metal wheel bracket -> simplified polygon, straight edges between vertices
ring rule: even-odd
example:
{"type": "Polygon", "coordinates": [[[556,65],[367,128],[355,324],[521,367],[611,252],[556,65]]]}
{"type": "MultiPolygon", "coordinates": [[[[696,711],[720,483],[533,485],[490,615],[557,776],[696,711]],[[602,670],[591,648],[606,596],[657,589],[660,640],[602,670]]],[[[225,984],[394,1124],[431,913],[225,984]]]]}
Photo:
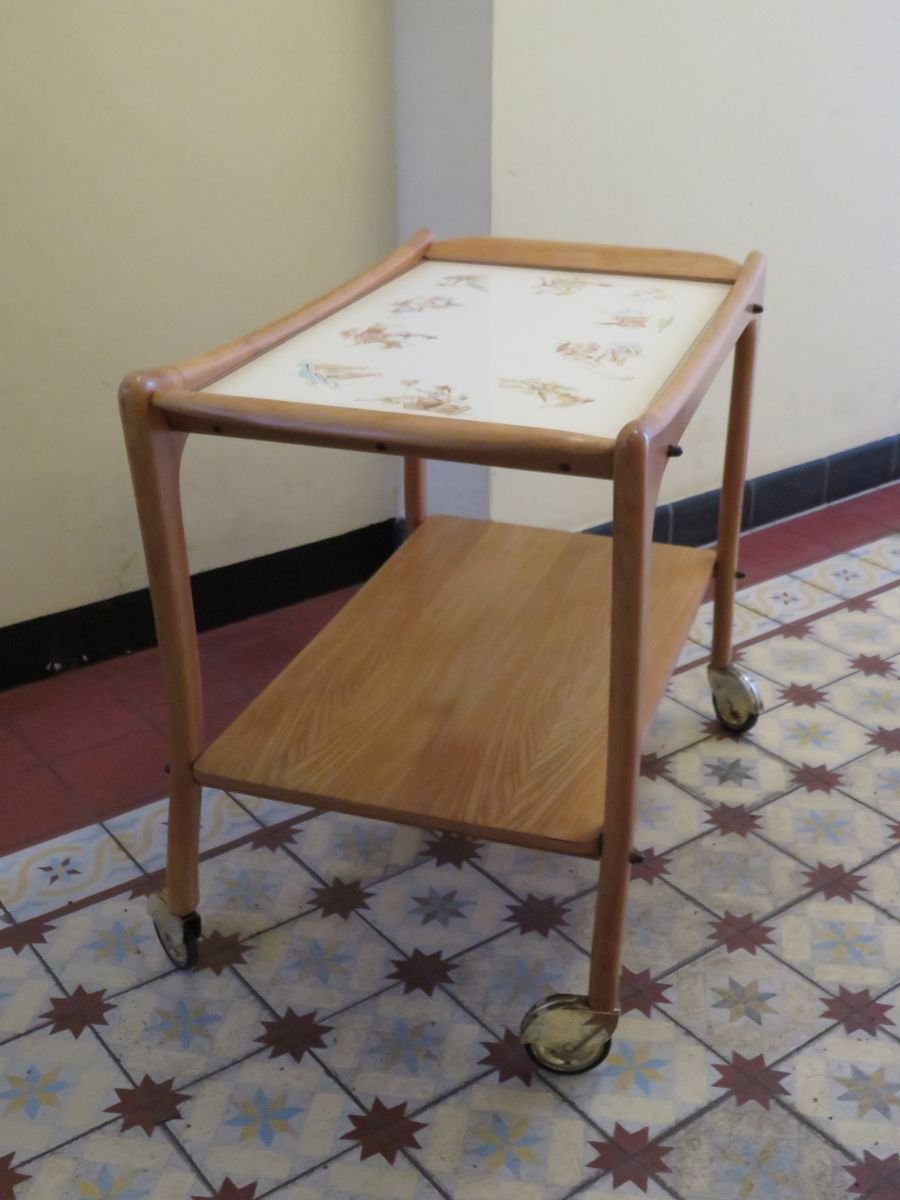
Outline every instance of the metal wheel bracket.
{"type": "Polygon", "coordinates": [[[198,960],[198,945],[201,932],[201,918],[195,911],[181,918],[170,911],[165,893],[161,892],[150,896],[147,902],[147,909],[162,947],[167,956],[174,965],[182,969],[193,967],[198,960]]]}
{"type": "Polygon", "coordinates": [[[586,996],[571,994],[554,994],[532,1006],[523,1019],[520,1030],[520,1038],[531,1056],[540,1067],[560,1074],[573,1074],[589,1070],[600,1063],[608,1054],[611,1040],[619,1021],[619,1011],[602,1012],[591,1009],[586,996]]]}
{"type": "Polygon", "coordinates": [[[732,732],[744,732],[752,728],[763,709],[762,699],[756,681],[750,673],[740,666],[731,664],[725,667],[709,666],[707,670],[714,708],[721,724],[732,732]]]}

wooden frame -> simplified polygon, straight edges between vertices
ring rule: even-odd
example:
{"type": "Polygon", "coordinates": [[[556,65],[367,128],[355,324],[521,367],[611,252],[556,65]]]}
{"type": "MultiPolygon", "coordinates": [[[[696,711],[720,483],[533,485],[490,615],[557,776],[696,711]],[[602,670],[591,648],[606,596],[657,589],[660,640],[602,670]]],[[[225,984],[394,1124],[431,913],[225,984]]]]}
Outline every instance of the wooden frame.
{"type": "MultiPolygon", "coordinates": [[[[179,495],[178,468],[187,434],[198,433],[389,453],[405,457],[404,492],[408,532],[419,528],[426,516],[424,459],[437,458],[613,480],[614,498],[608,700],[610,752],[606,761],[606,801],[588,1000],[591,1009],[612,1019],[617,1010],[624,917],[643,725],[642,692],[647,680],[647,620],[653,514],[666,464],[713,378],[733,349],[735,357],[718,536],[713,665],[727,668],[731,653],[731,628],[756,338],[764,281],[764,259],[752,253],[742,265],[710,255],[496,238],[468,238],[437,242],[423,229],[379,264],[328,295],[247,337],[175,366],[128,375],[120,389],[121,409],[150,581],[165,680],[172,782],[166,903],[181,918],[196,909],[200,786],[195,765],[204,749],[200,671],[179,495]],[[589,271],[730,284],[723,303],[642,416],[625,427],[614,441],[562,432],[461,420],[441,421],[410,413],[382,413],[199,392],[225,375],[426,259],[589,271]]],[[[474,825],[470,831],[489,837],[492,831],[474,825]]]]}

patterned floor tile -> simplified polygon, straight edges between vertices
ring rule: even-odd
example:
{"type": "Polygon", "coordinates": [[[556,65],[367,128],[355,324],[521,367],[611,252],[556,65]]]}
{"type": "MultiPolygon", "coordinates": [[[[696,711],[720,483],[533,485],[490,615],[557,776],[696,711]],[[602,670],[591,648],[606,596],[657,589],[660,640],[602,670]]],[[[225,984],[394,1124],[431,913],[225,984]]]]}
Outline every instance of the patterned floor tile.
{"type": "Polygon", "coordinates": [[[273,1195],[273,1200],[436,1200],[440,1195],[417,1169],[398,1154],[391,1166],[381,1156],[360,1161],[358,1153],[346,1154],[308,1175],[300,1181],[277,1190],[273,1195]]]}
{"type": "Polygon", "coordinates": [[[505,1084],[480,1083],[467,1088],[421,1116],[428,1126],[416,1134],[422,1148],[410,1153],[456,1200],[559,1200],[590,1173],[586,1165],[593,1156],[589,1141],[597,1133],[578,1115],[538,1082],[528,1089],[515,1080],[505,1084]]]}
{"type": "Polygon", "coordinates": [[[858,1156],[867,1151],[883,1157],[900,1150],[900,1044],[884,1038],[852,1039],[835,1032],[791,1059],[791,1084],[792,1098],[798,1110],[858,1156]]]}
{"type": "Polygon", "coordinates": [[[271,825],[305,816],[316,811],[311,808],[270,799],[252,796],[244,793],[235,792],[231,795],[240,805],[251,813],[262,823],[266,825],[271,825]]]}
{"type": "Polygon", "coordinates": [[[845,1162],[853,1162],[771,1101],[766,1107],[754,1102],[739,1104],[732,1097],[671,1137],[672,1147],[666,1160],[671,1172],[664,1179],[682,1196],[691,1200],[723,1200],[727,1198],[750,1200],[846,1200],[851,1179],[845,1169],[845,1162]]]}
{"type": "MultiPolygon", "coordinates": [[[[734,606],[733,641],[735,645],[764,633],[778,628],[778,622],[739,603],[734,606]]],[[[713,606],[710,602],[702,606],[694,623],[689,632],[689,640],[708,648],[712,646],[713,614],[713,606]]]]}
{"type": "Polygon", "coordinates": [[[900,536],[893,534],[886,537],[856,548],[851,553],[874,564],[892,571],[896,574],[900,574],[900,536]]]}
{"type": "Polygon", "coordinates": [[[103,1110],[116,1100],[115,1087],[124,1085],[126,1080],[96,1038],[88,1030],[77,1038],[64,1030],[53,1034],[47,1029],[40,1029],[0,1046],[0,1156],[13,1151],[21,1161],[54,1148],[111,1119],[103,1110]]]}
{"type": "Polygon", "coordinates": [[[737,597],[738,604],[772,620],[782,623],[790,622],[813,614],[833,606],[836,602],[834,595],[799,579],[783,576],[738,592],[737,597]]]}
{"type": "Polygon", "coordinates": [[[252,941],[246,964],[238,967],[239,973],[279,1012],[291,1006],[299,1013],[314,1009],[328,1014],[390,985],[391,960],[397,958],[397,953],[363,921],[351,913],[345,918],[337,913],[326,915],[318,910],[252,941]]]}
{"type": "Polygon", "coordinates": [[[178,1089],[233,1062],[255,1049],[254,1040],[262,1032],[261,1021],[270,1014],[231,973],[204,970],[197,972],[174,971],[170,975],[129,992],[114,1001],[115,1007],[106,1016],[106,1023],[100,1031],[103,1040],[131,1076],[138,1079],[147,1074],[174,1080],[178,1089]]]}
{"type": "Polygon", "coordinates": [[[785,635],[769,638],[742,649],[740,662],[751,671],[756,671],[784,687],[794,684],[820,687],[853,671],[853,657],[806,637],[800,638],[785,635]]]}
{"type": "Polygon", "coordinates": [[[596,885],[599,871],[598,860],[551,853],[499,843],[485,843],[478,852],[477,863],[494,878],[521,897],[531,893],[547,894],[552,892],[561,897],[574,895],[596,885]]]}
{"type": "MultiPolygon", "coordinates": [[[[699,952],[711,937],[713,917],[671,889],[658,876],[650,879],[642,878],[633,879],[629,889],[623,955],[623,963],[634,972],[649,970],[652,976],[662,974],[686,958],[699,952]]],[[[573,903],[567,932],[585,950],[590,949],[594,920],[594,902],[592,896],[587,896],[573,903]]],[[[660,865],[665,873],[665,857],[660,865]]]]}
{"type": "Polygon", "coordinates": [[[802,698],[796,703],[790,703],[780,708],[772,718],[760,720],[749,736],[756,743],[791,762],[806,765],[836,767],[868,751],[871,747],[867,730],[856,722],[832,712],[814,700],[804,703],[802,698]]]}
{"type": "Polygon", "coordinates": [[[378,880],[410,866],[420,859],[428,834],[420,829],[333,813],[323,813],[303,827],[303,836],[295,851],[305,864],[323,878],[359,879],[368,882],[378,880]]]}
{"type": "Polygon", "coordinates": [[[790,770],[785,764],[749,742],[711,738],[674,755],[666,761],[666,775],[675,783],[709,805],[727,804],[754,807],[787,791],[794,785],[790,770]]]}
{"type": "Polygon", "coordinates": [[[438,988],[429,995],[419,990],[406,994],[397,986],[336,1016],[319,1057],[368,1108],[377,1096],[387,1103],[408,1102],[412,1110],[484,1072],[485,1046],[490,1036],[472,1017],[438,988]]]}
{"type": "Polygon", "coordinates": [[[882,851],[890,842],[890,825],[883,817],[841,793],[800,788],[764,807],[759,813],[759,831],[772,841],[788,849],[810,866],[822,863],[852,867],[882,851]]]}
{"type": "Polygon", "coordinates": [[[546,939],[533,936],[522,936],[514,930],[496,939],[453,959],[453,970],[448,985],[452,993],[500,1037],[506,1029],[518,1030],[523,1016],[533,1004],[556,992],[586,993],[589,963],[585,955],[553,932],[546,939]]]}
{"type": "Polygon", "coordinates": [[[900,753],[886,753],[874,752],[853,762],[843,769],[839,786],[852,796],[878,809],[894,821],[900,820],[900,753]]]}
{"type": "Polygon", "coordinates": [[[857,554],[847,553],[793,572],[794,577],[842,598],[854,597],[891,582],[896,582],[896,576],[889,570],[868,561],[857,554]]]}
{"type": "Polygon", "coordinates": [[[736,1051],[747,1059],[762,1054],[772,1060],[788,1053],[832,1024],[834,1020],[823,1014],[825,994],[766,953],[750,954],[720,946],[707,955],[685,966],[665,979],[670,991],[670,1014],[727,1059],[736,1051]]]}
{"type": "MultiPolygon", "coordinates": [[[[165,799],[113,818],[105,822],[106,828],[148,872],[165,866],[169,799],[165,799]]],[[[226,843],[258,828],[257,823],[225,792],[203,789],[201,819],[201,850],[226,843]]]]}
{"type": "Polygon", "coordinates": [[[866,874],[872,900],[900,920],[900,847],[892,853],[871,864],[867,869],[866,874]]]}
{"type": "Polygon", "coordinates": [[[893,621],[873,608],[871,610],[849,609],[834,613],[811,622],[809,629],[810,636],[853,657],[862,655],[890,657],[900,652],[900,622],[893,621]]]}
{"type": "Polygon", "coordinates": [[[83,986],[89,988],[101,987],[112,993],[132,987],[171,970],[171,965],[158,941],[143,899],[133,900],[123,894],[96,905],[56,919],[47,931],[43,932],[39,951],[68,989],[83,986]]]}
{"type": "Polygon", "coordinates": [[[376,926],[406,952],[417,949],[427,952],[440,951],[446,954],[454,954],[492,936],[504,923],[514,902],[509,895],[469,865],[459,870],[449,864],[440,867],[429,861],[373,887],[368,912],[376,926]]]}
{"type": "Polygon", "coordinates": [[[149,1138],[142,1129],[134,1129],[124,1133],[104,1128],[29,1165],[30,1178],[15,1191],[16,1200],[66,1200],[70,1197],[74,1200],[187,1200],[207,1194],[201,1180],[185,1161],[172,1141],[159,1135],[149,1138]]]}
{"type": "Polygon", "coordinates": [[[682,667],[708,656],[710,649],[690,640],[686,640],[676,662],[676,668],[682,667]]]}
{"type": "Polygon", "coordinates": [[[634,845],[641,850],[651,848],[658,854],[705,831],[705,821],[709,811],[698,800],[662,777],[654,779],[641,778],[639,789],[634,837],[634,845]]]}
{"type": "Polygon", "coordinates": [[[900,980],[900,924],[859,899],[825,898],[821,892],[771,920],[773,949],[779,956],[831,991],[837,991],[840,986],[853,989],[868,988],[874,995],[900,980]]]}
{"type": "Polygon", "coordinates": [[[892,589],[887,590],[872,598],[872,605],[875,611],[895,622],[900,621],[900,584],[892,589]]]}
{"type": "Polygon", "coordinates": [[[59,988],[30,946],[23,946],[17,953],[11,948],[0,949],[0,1041],[19,1035],[40,1022],[41,1014],[49,1008],[48,1000],[59,988]]]}
{"type": "Polygon", "coordinates": [[[669,697],[665,697],[660,703],[643,740],[642,753],[652,753],[663,756],[703,739],[707,733],[704,720],[694,711],[669,697]]]}
{"type": "Polygon", "coordinates": [[[260,1054],[190,1088],[190,1098],[181,1108],[182,1119],[170,1125],[174,1134],[213,1185],[221,1189],[226,1177],[239,1189],[253,1183],[262,1194],[294,1178],[347,1148],[342,1136],[352,1128],[347,1116],[360,1110],[308,1053],[300,1061],[260,1054]]]}
{"type": "MultiPolygon", "coordinates": [[[[743,823],[741,829],[734,832],[713,833],[672,852],[665,878],[697,901],[719,914],[751,912],[758,919],[800,895],[808,888],[802,868],[795,860],[748,832],[745,823],[759,818],[752,814],[739,814],[743,823]]],[[[720,815],[725,819],[738,810],[726,807],[720,815]]]]}
{"type": "Polygon", "coordinates": [[[61,907],[140,874],[139,869],[100,825],[88,827],[0,859],[0,900],[18,922],[61,907]]]}
{"type": "Polygon", "coordinates": [[[830,708],[849,717],[870,729],[889,728],[900,726],[900,677],[896,676],[881,678],[856,674],[831,685],[827,692],[827,703],[830,708]]]}
{"type": "Polygon", "coordinates": [[[600,1070],[580,1075],[554,1077],[554,1084],[608,1134],[613,1134],[616,1123],[648,1130],[652,1138],[718,1096],[712,1087],[716,1076],[711,1067],[714,1056],[698,1042],[665,1018],[634,1013],[622,1017],[613,1040],[610,1054],[600,1070]]]}
{"type": "MultiPolygon", "coordinates": [[[[610,1157],[616,1165],[586,1189],[577,1193],[578,1200],[629,1200],[633,1197],[644,1197],[648,1200],[663,1200],[672,1194],[668,1191],[664,1191],[641,1162],[642,1146],[634,1156],[630,1152],[630,1147],[620,1151],[617,1143],[610,1142],[614,1149],[610,1157]],[[640,1181],[640,1187],[630,1182],[636,1173],[640,1181]],[[638,1161],[636,1169],[634,1163],[636,1157],[638,1161]]],[[[658,1154],[656,1147],[651,1146],[649,1153],[658,1154]]],[[[643,1158],[647,1155],[649,1150],[643,1150],[643,1158]]],[[[662,1167],[666,1166],[663,1152],[662,1167]]]]}
{"type": "MultiPolygon", "coordinates": [[[[673,676],[667,689],[670,696],[699,714],[704,720],[705,733],[710,733],[710,723],[714,721],[715,716],[707,674],[707,668],[705,664],[673,676]]],[[[762,674],[751,672],[760,691],[764,711],[769,711],[783,702],[778,686],[762,674]]],[[[740,660],[743,666],[747,654],[756,647],[741,651],[740,660]]]]}
{"type": "Polygon", "coordinates": [[[205,931],[217,930],[226,935],[237,933],[244,937],[292,917],[309,908],[314,901],[315,880],[299,865],[279,848],[241,846],[200,864],[200,910],[205,931]]]}

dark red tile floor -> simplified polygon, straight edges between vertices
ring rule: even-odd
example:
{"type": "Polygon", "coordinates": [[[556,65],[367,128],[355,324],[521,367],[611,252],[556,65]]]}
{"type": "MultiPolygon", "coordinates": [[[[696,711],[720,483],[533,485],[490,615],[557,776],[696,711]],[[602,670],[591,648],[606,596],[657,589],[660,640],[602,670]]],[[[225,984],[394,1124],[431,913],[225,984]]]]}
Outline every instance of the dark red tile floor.
{"type": "MultiPolygon", "coordinates": [[[[165,716],[156,650],[149,650],[0,694],[0,855],[130,809],[165,794],[165,716]]],[[[224,728],[349,599],[355,589],[347,589],[200,635],[208,733],[212,736],[224,728]]],[[[743,536],[741,561],[746,586],[797,569],[900,530],[900,483],[743,536]]]]}

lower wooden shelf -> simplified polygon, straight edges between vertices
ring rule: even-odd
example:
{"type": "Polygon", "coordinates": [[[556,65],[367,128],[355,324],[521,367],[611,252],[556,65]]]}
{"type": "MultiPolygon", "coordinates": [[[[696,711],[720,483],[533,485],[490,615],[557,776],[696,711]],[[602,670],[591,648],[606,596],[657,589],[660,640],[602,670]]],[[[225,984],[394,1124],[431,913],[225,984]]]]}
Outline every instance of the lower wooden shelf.
{"type": "MultiPolygon", "coordinates": [[[[496,840],[583,855],[595,855],[604,818],[612,540],[596,536],[439,516],[429,518],[323,631],[196,761],[195,777],[204,784],[408,824],[454,830],[496,840]]],[[[655,710],[713,571],[714,551],[659,545],[653,547],[650,613],[641,707],[645,727],[655,710]]]]}

